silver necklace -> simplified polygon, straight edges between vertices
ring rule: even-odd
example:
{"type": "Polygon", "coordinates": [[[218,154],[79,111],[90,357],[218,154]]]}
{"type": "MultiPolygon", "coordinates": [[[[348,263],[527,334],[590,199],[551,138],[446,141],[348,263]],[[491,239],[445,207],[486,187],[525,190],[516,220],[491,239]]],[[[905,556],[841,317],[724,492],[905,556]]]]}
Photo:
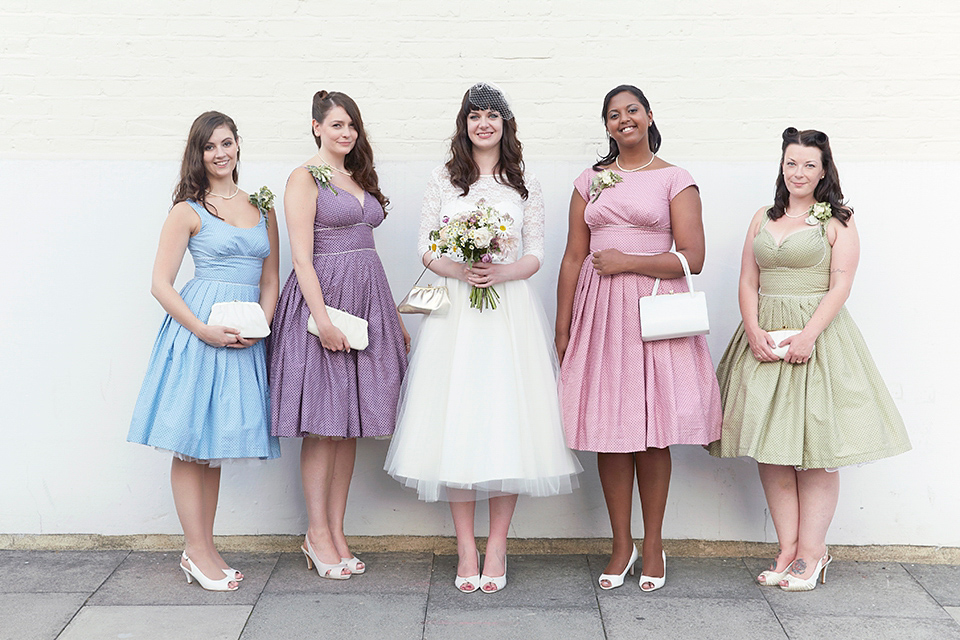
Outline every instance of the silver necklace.
{"type": "Polygon", "coordinates": [[[632,169],[624,169],[619,163],[619,155],[615,159],[615,163],[618,169],[623,172],[628,173],[636,172],[641,170],[651,165],[656,158],[656,154],[654,153],[649,161],[643,165],[639,167],[632,169]]]}
{"type": "Polygon", "coordinates": [[[228,196],[223,195],[215,193],[210,190],[207,190],[207,194],[214,196],[219,197],[225,200],[233,199],[239,192],[239,188],[236,184],[234,193],[228,196]]]}

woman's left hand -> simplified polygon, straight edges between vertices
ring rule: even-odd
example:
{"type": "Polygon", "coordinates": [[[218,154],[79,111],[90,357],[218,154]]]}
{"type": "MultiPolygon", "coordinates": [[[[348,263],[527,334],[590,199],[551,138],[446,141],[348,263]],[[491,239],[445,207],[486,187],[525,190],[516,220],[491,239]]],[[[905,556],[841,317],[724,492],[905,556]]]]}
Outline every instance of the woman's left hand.
{"type": "Polygon", "coordinates": [[[238,335],[237,334],[236,342],[231,344],[225,345],[229,348],[244,348],[252,346],[261,340],[260,338],[244,338],[238,335]]]}
{"type": "Polygon", "coordinates": [[[803,364],[808,361],[814,347],[815,339],[805,335],[806,332],[802,331],[800,333],[782,340],[780,346],[787,345],[789,348],[783,359],[786,362],[794,364],[803,364]]]}
{"type": "Polygon", "coordinates": [[[593,266],[599,276],[605,276],[612,275],[629,271],[629,265],[627,255],[616,249],[605,249],[592,253],[592,260],[593,266]]]}
{"type": "Polygon", "coordinates": [[[477,262],[467,269],[467,282],[473,286],[479,288],[487,288],[514,279],[511,274],[510,269],[510,265],[506,264],[477,262]]]}

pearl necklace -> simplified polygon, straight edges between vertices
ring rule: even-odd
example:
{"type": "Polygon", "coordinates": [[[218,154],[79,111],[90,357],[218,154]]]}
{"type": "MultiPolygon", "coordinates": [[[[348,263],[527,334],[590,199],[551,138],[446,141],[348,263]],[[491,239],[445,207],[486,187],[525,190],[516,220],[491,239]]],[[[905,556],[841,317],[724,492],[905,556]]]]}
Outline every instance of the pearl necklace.
{"type": "Polygon", "coordinates": [[[208,189],[206,193],[213,196],[219,197],[225,200],[229,200],[235,197],[239,192],[239,186],[235,185],[235,189],[234,193],[228,196],[223,195],[215,193],[208,189]]]}
{"type": "Polygon", "coordinates": [[[339,173],[348,177],[352,177],[352,173],[338,168],[329,163],[322,158],[319,153],[315,155],[323,165],[339,173]]]}
{"type": "Polygon", "coordinates": [[[649,161],[643,165],[639,167],[632,169],[624,169],[619,163],[619,155],[615,159],[615,163],[618,169],[623,172],[628,173],[636,172],[641,170],[651,165],[656,158],[656,154],[654,153],[649,161]]]}
{"type": "Polygon", "coordinates": [[[799,218],[807,216],[811,213],[812,206],[804,212],[800,214],[789,214],[784,208],[784,215],[790,218],[799,218]]]}

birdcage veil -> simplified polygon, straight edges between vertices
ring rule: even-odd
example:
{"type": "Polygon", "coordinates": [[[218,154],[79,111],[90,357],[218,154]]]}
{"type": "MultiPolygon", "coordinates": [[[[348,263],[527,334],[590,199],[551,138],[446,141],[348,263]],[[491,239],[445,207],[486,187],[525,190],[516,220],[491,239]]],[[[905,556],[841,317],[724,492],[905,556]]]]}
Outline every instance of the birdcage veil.
{"type": "Polygon", "coordinates": [[[503,119],[513,119],[513,114],[506,96],[502,89],[490,83],[484,82],[478,82],[469,89],[468,98],[470,105],[483,110],[493,110],[498,112],[503,119]]]}

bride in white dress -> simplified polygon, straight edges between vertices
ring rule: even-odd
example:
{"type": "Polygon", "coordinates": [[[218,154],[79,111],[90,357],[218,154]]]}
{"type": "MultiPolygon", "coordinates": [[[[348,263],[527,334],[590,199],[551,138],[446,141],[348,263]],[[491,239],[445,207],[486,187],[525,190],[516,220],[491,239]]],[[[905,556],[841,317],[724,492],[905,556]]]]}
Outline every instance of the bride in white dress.
{"type": "Polygon", "coordinates": [[[390,476],[417,490],[420,500],[450,502],[458,544],[457,588],[463,592],[496,592],[506,585],[506,539],[518,494],[540,497],[569,493],[576,487],[581,465],[564,444],[556,386],[557,358],[542,306],[526,280],[540,269],[543,257],[544,213],[540,183],[524,169],[514,118],[501,91],[481,82],[465,93],[451,144],[451,160],[434,170],[423,200],[418,247],[422,260],[449,290],[451,307],[425,317],[414,347],[402,393],[396,429],[384,466],[390,476]],[[480,200],[513,218],[513,255],[490,263],[467,264],[432,254],[429,231],[441,228],[443,217],[476,209],[480,200]],[[481,576],[474,531],[475,500],[489,497],[490,527],[481,576]],[[471,287],[494,287],[500,298],[496,308],[477,309],[470,306],[471,287]]]}

